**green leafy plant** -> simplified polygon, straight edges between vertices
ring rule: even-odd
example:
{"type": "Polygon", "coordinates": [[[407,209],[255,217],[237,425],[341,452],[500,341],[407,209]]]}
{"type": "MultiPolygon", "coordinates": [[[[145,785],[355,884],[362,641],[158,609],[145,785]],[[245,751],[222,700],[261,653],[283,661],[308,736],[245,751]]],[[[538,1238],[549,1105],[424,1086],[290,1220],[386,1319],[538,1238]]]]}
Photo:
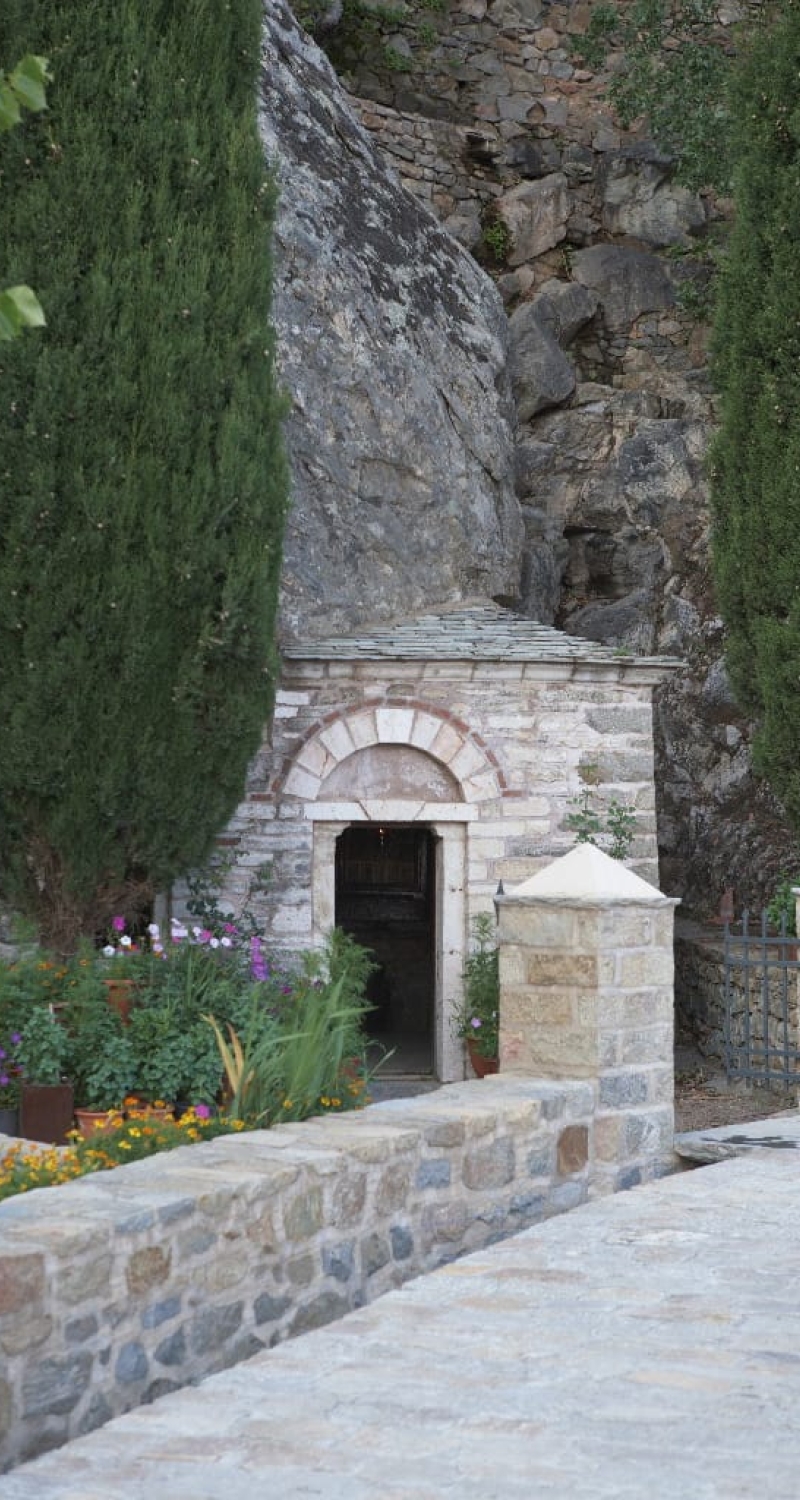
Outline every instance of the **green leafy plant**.
{"type": "Polygon", "coordinates": [[[120,1018],[103,996],[89,1013],[85,1008],[79,1022],[70,1025],[66,1067],[78,1106],[92,1110],[118,1110],[136,1083],[137,1061],[131,1037],[123,1027],[120,1018]]]}
{"type": "Polygon", "coordinates": [[[470,1043],[481,1056],[492,1058],[498,1056],[499,1036],[499,956],[496,942],[494,918],[487,912],[474,917],[471,927],[473,948],[465,963],[463,974],[464,989],[462,1003],[453,1016],[452,1025],[455,1036],[470,1043]]]}
{"type": "MultiPolygon", "coordinates": [[[[0,72],[0,135],[21,123],[23,110],[35,113],[43,111],[47,105],[45,87],[50,78],[47,58],[26,54],[9,75],[0,72]]],[[[0,290],[0,343],[16,338],[25,327],[40,327],[45,325],[45,316],[39,300],[29,286],[22,284],[0,290]]]]}
{"type": "Polygon", "coordinates": [[[499,220],[493,220],[484,224],[481,235],[481,244],[494,263],[498,265],[504,264],[507,260],[513,244],[513,239],[510,231],[506,224],[499,220]]]}
{"type": "Polygon", "coordinates": [[[593,789],[587,785],[577,796],[570,799],[571,810],[565,820],[567,828],[575,834],[577,843],[586,842],[603,848],[613,859],[624,860],[629,852],[636,830],[636,813],[633,807],[612,797],[604,815],[595,806],[593,789]]]}
{"type": "Polygon", "coordinates": [[[49,1086],[59,1084],[62,1080],[68,1053],[68,1039],[66,1031],[49,1007],[37,1006],[30,1014],[22,1029],[18,1053],[26,1083],[49,1086]]]}
{"type": "Polygon", "coordinates": [[[411,56],[399,50],[391,44],[384,44],[382,55],[384,65],[390,72],[399,73],[406,73],[411,71],[413,64],[411,56]]]}
{"type": "Polygon", "coordinates": [[[80,1095],[75,1093],[78,1104],[90,1110],[116,1110],[121,1108],[125,1099],[134,1087],[136,1079],[136,1059],[130,1038],[126,1035],[116,1035],[109,1038],[101,1054],[97,1056],[93,1064],[85,1070],[83,1090],[80,1095]]]}
{"type": "Polygon", "coordinates": [[[783,873],[765,909],[769,923],[780,931],[785,931],[786,935],[797,936],[796,917],[796,899],[793,888],[800,888],[800,874],[793,876],[783,873]]]}
{"type": "Polygon", "coordinates": [[[603,66],[611,50],[624,56],[624,66],[612,74],[607,95],[625,128],[646,115],[656,142],[675,159],[679,178],[692,188],[728,185],[731,165],[728,90],[731,73],[731,28],[720,28],[713,0],[636,0],[630,5],[601,4],[594,8],[586,32],[573,40],[573,50],[581,61],[595,69],[603,66]]]}
{"type": "Polygon", "coordinates": [[[271,862],[267,861],[250,872],[246,893],[237,912],[221,908],[220,901],[223,886],[235,863],[233,855],[222,855],[187,876],[185,882],[187,890],[186,911],[201,927],[220,939],[233,933],[239,943],[259,934],[259,928],[250,904],[257,895],[268,888],[272,873],[271,862]]]}
{"type": "Polygon", "coordinates": [[[293,976],[271,976],[257,983],[250,995],[248,1013],[238,1025],[209,1013],[206,1018],[216,1040],[227,1081],[231,1113],[266,1126],[280,1119],[302,1119],[325,1108],[353,1108],[362,1103],[366,1087],[364,1018],[368,1005],[365,994],[366,980],[374,966],[370,954],[339,928],[332,930],[322,951],[304,954],[302,972],[293,976]]]}

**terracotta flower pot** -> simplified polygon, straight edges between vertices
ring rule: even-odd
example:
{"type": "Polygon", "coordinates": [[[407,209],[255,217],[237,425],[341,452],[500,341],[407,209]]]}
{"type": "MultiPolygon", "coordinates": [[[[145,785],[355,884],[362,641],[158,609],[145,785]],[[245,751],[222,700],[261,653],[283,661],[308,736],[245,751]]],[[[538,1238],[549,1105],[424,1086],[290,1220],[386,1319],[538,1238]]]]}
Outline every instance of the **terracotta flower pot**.
{"type": "Polygon", "coordinates": [[[471,1040],[467,1039],[466,1044],[471,1066],[477,1077],[481,1078],[499,1072],[499,1059],[495,1057],[488,1057],[479,1052],[471,1040]]]}
{"type": "Polygon", "coordinates": [[[122,1115],[120,1111],[112,1110],[94,1110],[76,1107],[74,1112],[76,1127],[84,1138],[88,1138],[96,1132],[102,1133],[114,1129],[122,1120],[122,1115]]]}
{"type": "Polygon", "coordinates": [[[109,1006],[118,1013],[124,1025],[128,1025],[136,985],[136,981],[129,978],[112,977],[104,980],[109,1006]]]}
{"type": "Polygon", "coordinates": [[[175,1117],[175,1107],[173,1103],[154,1103],[145,1099],[129,1098],[126,1102],[125,1111],[128,1119],[141,1120],[173,1121],[175,1117]]]}

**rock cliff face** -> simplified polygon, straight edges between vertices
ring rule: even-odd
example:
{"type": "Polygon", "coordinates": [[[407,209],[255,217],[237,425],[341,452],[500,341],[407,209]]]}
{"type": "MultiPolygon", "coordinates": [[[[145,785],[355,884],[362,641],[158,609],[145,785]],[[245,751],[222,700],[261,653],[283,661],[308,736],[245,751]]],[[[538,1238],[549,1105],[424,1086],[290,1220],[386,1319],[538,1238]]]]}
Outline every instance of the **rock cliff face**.
{"type": "Polygon", "coordinates": [[[287,634],[382,618],[473,594],[517,600],[527,614],[622,649],[678,654],[687,668],[658,695],[656,718],[662,886],[697,911],[713,911],[730,885],[740,902],[758,900],[781,868],[800,869],[800,854],[771,795],[751,771],[748,725],[731,699],[722,660],[723,636],[710,582],[708,501],[702,468],[714,417],[702,309],[709,272],[703,246],[723,214],[713,198],[681,189],[653,142],[620,131],[603,99],[607,79],[577,61],[574,42],[588,22],[589,8],[529,0],[455,0],[442,12],[426,9],[426,45],[420,50],[412,12],[391,39],[393,54],[412,61],[408,72],[382,64],[380,50],[346,57],[352,92],[347,101],[325,61],[296,31],[281,0],[268,12],[264,136],[284,183],[278,242],[277,328],[292,407],[288,430],[296,501],[288,536],[283,616],[287,634]],[[478,267],[434,226],[427,209],[492,271],[507,316],[478,267]]]}
{"type": "Polygon", "coordinates": [[[402,184],[350,110],[328,62],[297,26],[284,0],[276,0],[266,11],[262,127],[267,155],[279,178],[280,198],[275,247],[274,317],[283,379],[291,399],[287,437],[294,486],[285,555],[281,624],[286,637],[307,636],[474,595],[508,597],[518,594],[523,524],[513,482],[513,405],[507,368],[507,321],[494,284],[402,184]]]}

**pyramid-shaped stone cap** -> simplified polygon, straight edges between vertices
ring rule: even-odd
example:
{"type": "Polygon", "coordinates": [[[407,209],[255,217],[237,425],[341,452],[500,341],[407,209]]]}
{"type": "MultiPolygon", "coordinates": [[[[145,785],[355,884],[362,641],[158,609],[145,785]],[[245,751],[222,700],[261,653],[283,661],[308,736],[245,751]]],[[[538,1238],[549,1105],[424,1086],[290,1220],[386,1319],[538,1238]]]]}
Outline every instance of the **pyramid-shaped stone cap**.
{"type": "Polygon", "coordinates": [[[670,901],[660,891],[594,845],[583,842],[507,894],[512,900],[520,898],[553,901],[663,903],[670,901]]]}

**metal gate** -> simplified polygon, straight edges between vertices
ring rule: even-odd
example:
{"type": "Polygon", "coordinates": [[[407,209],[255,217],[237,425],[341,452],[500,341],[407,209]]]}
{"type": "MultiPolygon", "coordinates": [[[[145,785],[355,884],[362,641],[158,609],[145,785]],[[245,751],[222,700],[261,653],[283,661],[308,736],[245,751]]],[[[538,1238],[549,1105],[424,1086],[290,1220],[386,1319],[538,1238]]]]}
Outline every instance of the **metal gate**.
{"type": "Polygon", "coordinates": [[[745,910],[741,923],[725,925],[724,995],[725,1003],[724,1043],[726,1070],[729,1078],[785,1089],[796,1087],[800,1079],[800,1041],[798,1035],[798,986],[800,982],[800,962],[798,958],[798,938],[787,932],[785,918],[778,934],[768,932],[767,912],[762,912],[759,926],[751,925],[750,914],[745,910]]]}

